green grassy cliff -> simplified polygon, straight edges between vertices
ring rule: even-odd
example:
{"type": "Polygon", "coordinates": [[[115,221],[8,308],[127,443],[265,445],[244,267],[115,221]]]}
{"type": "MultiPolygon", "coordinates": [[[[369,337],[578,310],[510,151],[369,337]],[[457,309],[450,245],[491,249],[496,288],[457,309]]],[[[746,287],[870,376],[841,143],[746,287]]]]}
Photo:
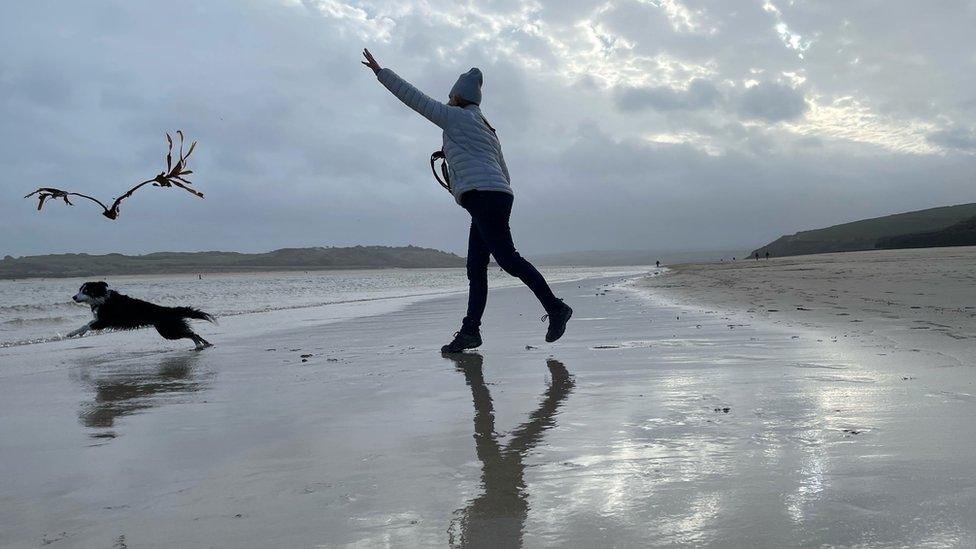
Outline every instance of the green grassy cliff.
{"type": "Polygon", "coordinates": [[[841,224],[821,229],[798,232],[792,235],[786,235],[752,252],[763,256],[767,252],[774,256],[783,256],[850,251],[869,250],[881,247],[903,247],[896,245],[892,245],[894,237],[938,232],[969,219],[976,217],[976,204],[963,204],[915,211],[841,224]]]}
{"type": "Polygon", "coordinates": [[[880,238],[876,247],[885,249],[900,248],[940,247],[953,246],[976,246],[976,216],[952,225],[938,231],[916,233],[880,238]]]}

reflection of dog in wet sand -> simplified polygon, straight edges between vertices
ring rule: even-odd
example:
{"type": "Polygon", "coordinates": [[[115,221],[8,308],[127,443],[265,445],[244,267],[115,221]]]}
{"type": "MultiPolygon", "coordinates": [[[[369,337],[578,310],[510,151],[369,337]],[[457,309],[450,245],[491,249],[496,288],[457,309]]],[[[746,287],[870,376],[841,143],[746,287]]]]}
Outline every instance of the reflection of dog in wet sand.
{"type": "Polygon", "coordinates": [[[201,353],[164,353],[123,364],[107,364],[98,359],[75,361],[81,367],[73,369],[72,373],[83,387],[91,391],[89,398],[82,402],[78,416],[83,425],[96,430],[88,434],[93,438],[100,439],[114,438],[116,433],[109,430],[117,426],[117,422],[120,418],[170,404],[185,401],[191,394],[207,390],[213,381],[213,373],[206,369],[200,370],[196,363],[201,357],[201,353]]]}
{"type": "Polygon", "coordinates": [[[210,314],[188,307],[166,307],[129,297],[109,289],[106,282],[85,282],[73,298],[75,302],[89,304],[95,319],[82,327],[69,333],[66,337],[80,336],[90,330],[113,329],[127,330],[153,326],[162,337],[170,340],[191,339],[199,350],[212,345],[193,332],[186,319],[196,319],[215,322],[210,314]]]}

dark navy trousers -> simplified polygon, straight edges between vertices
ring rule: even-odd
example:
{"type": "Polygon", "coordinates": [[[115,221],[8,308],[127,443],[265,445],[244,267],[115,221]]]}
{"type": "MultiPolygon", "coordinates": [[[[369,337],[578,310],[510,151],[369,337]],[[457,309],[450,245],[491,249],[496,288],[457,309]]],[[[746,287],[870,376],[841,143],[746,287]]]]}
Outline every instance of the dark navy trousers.
{"type": "Polygon", "coordinates": [[[514,197],[505,192],[472,190],[464,193],[460,201],[461,206],[470,213],[472,220],[469,236],[466,267],[469,286],[468,309],[462,325],[462,333],[478,333],[487,302],[488,288],[488,268],[490,256],[494,257],[497,264],[510,275],[518,278],[533,292],[547,312],[556,311],[560,303],[539,271],[516,251],[509,224],[514,197]]]}

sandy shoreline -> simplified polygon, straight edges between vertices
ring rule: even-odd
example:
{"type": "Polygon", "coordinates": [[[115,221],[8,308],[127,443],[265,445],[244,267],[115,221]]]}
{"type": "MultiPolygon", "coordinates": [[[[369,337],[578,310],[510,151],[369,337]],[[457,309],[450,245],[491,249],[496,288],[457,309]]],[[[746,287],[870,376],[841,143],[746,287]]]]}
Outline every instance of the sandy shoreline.
{"type": "Polygon", "coordinates": [[[134,333],[0,350],[0,457],[0,547],[438,547],[584,547],[711,546],[715,547],[870,546],[958,547],[976,542],[976,485],[970,476],[975,437],[973,391],[949,386],[969,377],[969,367],[937,367],[924,360],[879,364],[855,360],[864,340],[819,337],[819,327],[744,321],[737,315],[659,305],[681,295],[676,288],[645,289],[617,278],[558,284],[555,289],[577,310],[566,338],[553,346],[543,343],[538,307],[524,288],[493,290],[484,328],[486,343],[479,351],[451,361],[435,351],[457,324],[465,297],[450,296],[326,324],[313,317],[235,331],[233,323],[221,324],[217,347],[199,354],[158,343],[150,334],[134,333]]]}
{"type": "Polygon", "coordinates": [[[862,345],[892,353],[924,353],[931,365],[976,367],[976,247],[947,248],[856,252],[705,264],[678,265],[667,276],[643,281],[641,286],[655,290],[666,302],[703,310],[719,310],[750,320],[771,322],[780,326],[809,328],[821,331],[828,338],[860,339],[862,345]]]}

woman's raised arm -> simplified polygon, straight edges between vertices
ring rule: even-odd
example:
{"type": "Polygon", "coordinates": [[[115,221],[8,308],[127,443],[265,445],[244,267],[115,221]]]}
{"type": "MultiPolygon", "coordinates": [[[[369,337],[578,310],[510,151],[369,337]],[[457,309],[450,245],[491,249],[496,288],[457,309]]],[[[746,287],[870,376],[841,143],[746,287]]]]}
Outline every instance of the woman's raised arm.
{"type": "Polygon", "coordinates": [[[388,68],[382,68],[368,50],[364,48],[363,53],[366,60],[361,63],[373,70],[380,82],[392,93],[405,104],[441,128],[446,127],[452,107],[435,100],[422,92],[388,68]]]}

